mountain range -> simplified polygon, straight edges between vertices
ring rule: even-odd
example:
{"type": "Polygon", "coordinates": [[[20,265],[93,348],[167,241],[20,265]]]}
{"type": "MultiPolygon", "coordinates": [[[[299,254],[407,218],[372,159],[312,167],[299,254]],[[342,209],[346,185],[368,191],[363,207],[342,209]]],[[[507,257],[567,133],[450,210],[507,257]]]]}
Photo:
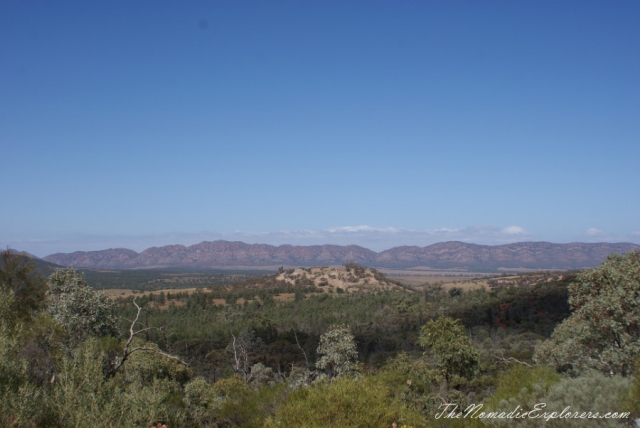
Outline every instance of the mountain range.
{"type": "Polygon", "coordinates": [[[356,245],[343,246],[333,245],[299,246],[285,245],[277,246],[224,241],[206,241],[192,246],[174,245],[149,248],[139,253],[133,250],[121,248],[96,251],[81,251],[70,253],[57,253],[42,258],[48,262],[66,266],[92,268],[121,269],[160,268],[195,268],[200,269],[224,267],[325,266],[340,265],[350,261],[366,266],[381,268],[399,268],[428,267],[436,269],[487,269],[510,268],[543,269],[578,269],[596,267],[611,253],[623,253],[639,249],[639,245],[628,243],[579,243],[557,244],[545,242],[525,242],[493,246],[472,244],[454,241],[439,243],[424,247],[412,246],[395,247],[378,253],[356,245]]]}

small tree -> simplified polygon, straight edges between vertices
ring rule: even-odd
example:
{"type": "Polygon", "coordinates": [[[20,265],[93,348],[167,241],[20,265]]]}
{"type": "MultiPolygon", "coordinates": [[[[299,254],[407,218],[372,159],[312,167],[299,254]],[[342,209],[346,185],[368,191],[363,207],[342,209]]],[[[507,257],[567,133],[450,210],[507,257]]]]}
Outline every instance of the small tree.
{"type": "Polygon", "coordinates": [[[358,376],[357,361],[358,354],[355,339],[348,326],[344,325],[332,325],[327,332],[320,337],[320,343],[317,349],[317,353],[323,356],[316,362],[316,367],[326,372],[329,378],[333,378],[343,376],[358,376]]]}
{"type": "Polygon", "coordinates": [[[437,371],[444,377],[444,388],[446,392],[454,375],[469,378],[475,375],[479,369],[480,355],[468,337],[463,325],[457,320],[443,316],[435,320],[429,321],[422,329],[418,342],[421,346],[429,348],[435,359],[437,371]]]}
{"type": "Polygon", "coordinates": [[[101,337],[106,336],[119,336],[117,325],[117,305],[103,293],[94,291],[85,281],[83,275],[72,268],[64,269],[57,269],[48,277],[49,291],[49,299],[48,310],[54,319],[62,325],[71,335],[75,340],[82,340],[89,336],[101,337]]]}

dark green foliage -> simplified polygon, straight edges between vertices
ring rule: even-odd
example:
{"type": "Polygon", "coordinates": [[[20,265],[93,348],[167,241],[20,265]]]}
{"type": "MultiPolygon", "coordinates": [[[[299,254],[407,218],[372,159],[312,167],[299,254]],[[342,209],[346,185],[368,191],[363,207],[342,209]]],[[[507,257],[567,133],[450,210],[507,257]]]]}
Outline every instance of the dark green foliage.
{"type": "Polygon", "coordinates": [[[35,263],[28,257],[11,250],[7,249],[0,252],[0,289],[5,292],[11,290],[14,296],[11,313],[20,318],[29,317],[32,312],[41,308],[44,303],[47,287],[44,278],[37,273],[35,263]]]}
{"type": "Polygon", "coordinates": [[[450,297],[458,297],[462,295],[463,291],[461,288],[457,287],[453,287],[449,289],[448,293],[450,297]]]}
{"type": "Polygon", "coordinates": [[[227,286],[254,277],[270,273],[270,271],[262,270],[194,270],[189,271],[182,269],[143,269],[121,270],[87,269],[80,269],[81,272],[91,286],[97,289],[107,289],[112,288],[133,289],[143,291],[166,289],[178,289],[199,287],[203,288],[212,287],[227,286]]]}
{"type": "MultiPolygon", "coordinates": [[[[350,324],[355,337],[360,360],[366,364],[379,367],[391,356],[403,351],[418,352],[416,344],[421,326],[442,314],[459,319],[487,349],[496,346],[507,355],[530,361],[533,347],[540,336],[549,335],[556,323],[568,315],[566,283],[561,282],[518,288],[505,288],[494,291],[478,290],[468,291],[454,300],[437,291],[426,303],[421,293],[405,291],[383,291],[372,293],[317,294],[315,287],[282,286],[275,283],[266,288],[235,288],[190,294],[176,292],[167,297],[168,309],[147,308],[143,321],[153,326],[165,327],[166,337],[156,332],[149,332],[148,338],[189,361],[197,374],[213,379],[230,375],[229,363],[213,365],[206,363],[206,357],[226,348],[232,338],[231,332],[255,331],[264,344],[256,353],[252,363],[260,362],[277,373],[287,374],[293,366],[302,367],[306,365],[304,356],[297,345],[290,327],[295,327],[301,345],[311,363],[317,359],[316,350],[320,336],[332,324],[350,324]],[[248,302],[243,305],[214,306],[212,299],[226,299],[232,301],[242,298],[248,302]],[[272,295],[291,293],[297,297],[289,302],[273,301],[272,295]],[[269,324],[269,333],[262,327],[266,319],[269,324]],[[532,336],[521,336],[528,332],[537,333],[532,336]]],[[[123,299],[123,319],[132,319],[135,311],[129,300],[123,299]]],[[[146,296],[136,300],[144,306],[151,302],[146,296]]],[[[126,329],[129,325],[122,321],[121,328],[126,329]]]]}
{"type": "MultiPolygon", "coordinates": [[[[530,331],[546,336],[550,335],[557,324],[570,315],[567,288],[571,278],[556,282],[544,283],[533,286],[499,288],[490,292],[479,290],[468,291],[462,297],[451,302],[446,314],[453,318],[460,319],[465,326],[491,326],[500,329],[504,328],[517,329],[521,331],[530,331]]],[[[436,304],[441,300],[437,300],[432,303],[436,304]]]]}

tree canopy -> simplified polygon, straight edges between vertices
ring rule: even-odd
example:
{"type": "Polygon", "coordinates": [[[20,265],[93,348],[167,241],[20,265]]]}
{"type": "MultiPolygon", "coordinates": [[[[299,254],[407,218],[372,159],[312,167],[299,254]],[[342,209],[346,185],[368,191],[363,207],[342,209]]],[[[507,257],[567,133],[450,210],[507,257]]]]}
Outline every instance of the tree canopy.
{"type": "Polygon", "coordinates": [[[114,302],[103,293],[94,291],[86,282],[82,274],[71,268],[57,269],[47,280],[49,287],[48,295],[49,295],[48,309],[54,319],[58,322],[76,339],[83,339],[89,336],[101,337],[106,336],[118,337],[119,333],[117,324],[118,310],[114,302]]]}
{"type": "Polygon", "coordinates": [[[613,253],[598,268],[583,271],[569,287],[569,303],[573,311],[572,315],[555,329],[550,339],[538,346],[535,357],[537,362],[553,365],[556,370],[567,372],[577,372],[589,367],[598,369],[613,374],[629,374],[633,369],[633,361],[640,353],[640,249],[623,255],[613,253]]]}
{"type": "Polygon", "coordinates": [[[322,357],[316,362],[316,367],[326,372],[330,378],[342,376],[350,376],[357,375],[357,360],[358,354],[355,339],[348,326],[344,325],[332,325],[327,332],[321,336],[317,352],[322,357]]]}
{"type": "Polygon", "coordinates": [[[435,320],[430,320],[422,329],[418,342],[421,346],[429,348],[436,361],[437,369],[444,378],[448,384],[454,375],[469,378],[476,374],[479,368],[480,354],[473,345],[466,333],[464,326],[457,320],[447,317],[442,316],[435,320]]]}

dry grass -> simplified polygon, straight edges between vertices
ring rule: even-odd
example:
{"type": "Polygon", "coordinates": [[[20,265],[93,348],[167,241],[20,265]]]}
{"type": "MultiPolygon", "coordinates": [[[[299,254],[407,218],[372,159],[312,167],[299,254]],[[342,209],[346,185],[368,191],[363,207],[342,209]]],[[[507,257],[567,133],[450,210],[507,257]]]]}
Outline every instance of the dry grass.
{"type": "Polygon", "coordinates": [[[121,297],[126,298],[130,296],[141,296],[144,294],[132,293],[131,289],[106,289],[104,290],[100,290],[103,291],[109,297],[113,299],[119,298],[121,297]]]}
{"type": "Polygon", "coordinates": [[[289,302],[294,300],[295,298],[295,294],[293,293],[282,293],[273,297],[275,301],[282,302],[289,302]]]}
{"type": "Polygon", "coordinates": [[[437,270],[426,268],[414,268],[410,269],[380,269],[388,278],[413,287],[435,283],[441,283],[446,288],[454,286],[449,284],[456,284],[455,286],[466,289],[480,288],[482,285],[487,286],[486,282],[483,279],[496,274],[491,274],[476,272],[449,270],[437,270]]]}

